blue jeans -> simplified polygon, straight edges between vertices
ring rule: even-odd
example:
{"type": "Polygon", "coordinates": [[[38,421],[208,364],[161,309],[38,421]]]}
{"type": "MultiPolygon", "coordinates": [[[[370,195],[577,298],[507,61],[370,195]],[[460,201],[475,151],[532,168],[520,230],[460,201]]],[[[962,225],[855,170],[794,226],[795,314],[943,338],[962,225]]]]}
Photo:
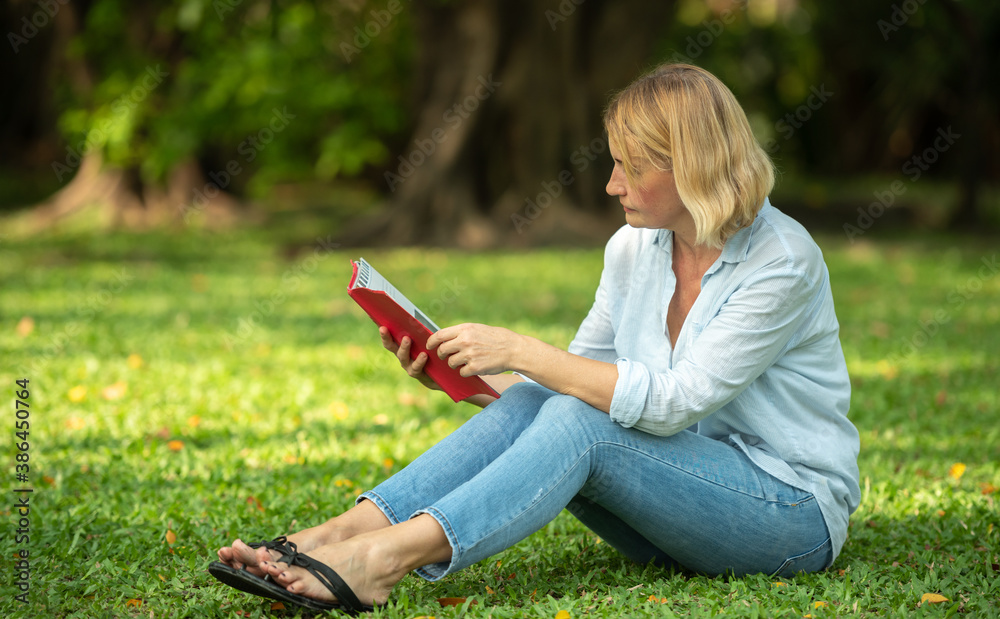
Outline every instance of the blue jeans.
{"type": "Polygon", "coordinates": [[[536,384],[518,383],[454,432],[390,478],[357,499],[373,501],[393,524],[426,512],[437,520],[454,550],[450,562],[427,565],[416,572],[432,581],[507,549],[553,520],[565,508],[619,552],[635,561],[684,568],[709,575],[763,573],[784,577],[827,568],[832,559],[831,542],[817,502],[811,493],[788,485],[759,470],[737,447],[687,431],[663,438],[618,425],[606,414],[573,397],[561,395],[536,384]]]}

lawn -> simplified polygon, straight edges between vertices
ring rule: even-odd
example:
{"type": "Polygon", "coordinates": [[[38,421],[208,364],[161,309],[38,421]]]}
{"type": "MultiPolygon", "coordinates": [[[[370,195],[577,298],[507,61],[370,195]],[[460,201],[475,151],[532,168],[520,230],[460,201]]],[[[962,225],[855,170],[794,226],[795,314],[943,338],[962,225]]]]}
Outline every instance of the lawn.
{"type": "MultiPolygon", "coordinates": [[[[2,515],[3,617],[293,617],[297,614],[219,585],[204,570],[218,547],[236,537],[267,538],[315,523],[350,506],[357,494],[398,469],[474,413],[475,408],[422,389],[380,347],[374,325],[346,296],[350,259],[362,255],[442,324],[474,321],[506,326],[565,347],[589,307],[602,264],[599,248],[470,254],[425,249],[342,251],[321,237],[234,230],[228,233],[64,235],[0,242],[0,389],[7,413],[7,480],[2,515]],[[19,560],[28,562],[26,604],[16,600],[19,560]],[[28,406],[29,433],[16,436],[18,399],[28,406]],[[18,445],[28,448],[27,482],[16,480],[18,445]],[[26,496],[31,509],[24,517],[14,505],[26,496]]],[[[644,616],[823,617],[841,616],[1000,617],[1000,405],[997,392],[1000,307],[995,241],[925,236],[875,240],[875,230],[853,246],[841,234],[818,238],[828,259],[853,386],[852,419],[861,432],[862,507],[852,516],[849,541],[831,570],[784,581],[761,576],[732,579],[672,573],[628,563],[565,513],[522,544],[438,583],[406,578],[378,617],[525,617],[644,616]],[[459,607],[442,607],[441,598],[467,598],[459,607]],[[935,593],[948,601],[922,600],[935,593]]]]}

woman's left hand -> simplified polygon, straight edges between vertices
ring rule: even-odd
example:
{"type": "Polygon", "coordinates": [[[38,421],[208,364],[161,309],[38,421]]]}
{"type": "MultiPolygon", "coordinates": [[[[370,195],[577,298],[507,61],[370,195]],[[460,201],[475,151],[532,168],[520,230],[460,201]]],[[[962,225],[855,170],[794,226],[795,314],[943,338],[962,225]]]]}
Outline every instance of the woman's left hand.
{"type": "Polygon", "coordinates": [[[460,374],[465,377],[477,375],[496,375],[514,369],[514,361],[518,352],[524,341],[523,337],[507,329],[472,323],[466,323],[442,329],[432,335],[427,342],[427,348],[434,352],[452,368],[460,368],[460,374]]]}

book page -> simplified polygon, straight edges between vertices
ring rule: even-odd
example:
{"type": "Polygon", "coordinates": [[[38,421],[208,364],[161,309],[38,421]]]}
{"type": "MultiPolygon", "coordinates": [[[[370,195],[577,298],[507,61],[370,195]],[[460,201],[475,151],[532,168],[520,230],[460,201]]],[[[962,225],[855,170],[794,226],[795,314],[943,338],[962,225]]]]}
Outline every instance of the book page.
{"type": "Polygon", "coordinates": [[[438,326],[361,257],[358,261],[358,275],[354,284],[353,288],[364,288],[377,291],[383,291],[401,307],[413,316],[433,333],[441,329],[438,326]]]}

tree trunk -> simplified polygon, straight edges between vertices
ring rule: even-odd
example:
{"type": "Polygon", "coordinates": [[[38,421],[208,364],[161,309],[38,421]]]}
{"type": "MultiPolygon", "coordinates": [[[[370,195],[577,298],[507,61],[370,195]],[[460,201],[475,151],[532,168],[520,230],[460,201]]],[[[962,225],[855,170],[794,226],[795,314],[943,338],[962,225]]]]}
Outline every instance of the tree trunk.
{"type": "Polygon", "coordinates": [[[251,216],[250,212],[240,207],[237,201],[208,182],[195,161],[188,159],[176,165],[162,186],[142,182],[136,169],[121,169],[105,165],[99,153],[91,152],[83,157],[77,172],[68,184],[31,212],[29,227],[36,231],[52,227],[72,218],[87,218],[90,224],[102,228],[148,229],[155,227],[189,225],[212,227],[224,227],[251,216]]]}
{"type": "Polygon", "coordinates": [[[984,65],[987,61],[979,29],[975,20],[968,10],[956,3],[944,3],[943,6],[951,19],[953,27],[966,37],[968,56],[961,100],[963,108],[958,116],[965,128],[959,131],[963,141],[958,146],[961,165],[958,177],[959,193],[957,207],[950,218],[950,228],[969,231],[979,229],[982,223],[978,207],[978,196],[986,157],[983,128],[989,126],[988,110],[983,94],[983,77],[986,73],[984,65]]]}
{"type": "Polygon", "coordinates": [[[655,3],[590,0],[582,5],[535,0],[470,0],[443,5],[414,3],[420,57],[417,72],[417,119],[412,137],[383,174],[392,201],[387,211],[349,231],[344,242],[360,244],[430,243],[474,248],[541,241],[605,238],[622,220],[609,214],[603,187],[611,164],[600,116],[611,91],[623,87],[647,67],[653,45],[673,14],[672,2],[655,3]],[[614,48],[615,54],[599,53],[614,48]]]}
{"type": "MultiPolygon", "coordinates": [[[[80,97],[86,97],[94,87],[95,79],[85,57],[67,52],[72,39],[81,33],[89,5],[70,3],[60,8],[51,18],[54,23],[34,40],[24,43],[21,52],[32,55],[44,67],[29,84],[27,103],[12,106],[12,122],[26,125],[35,132],[21,137],[22,142],[0,142],[0,154],[9,148],[27,151],[36,160],[51,161],[54,169],[61,166],[59,175],[72,172],[74,158],[79,158],[75,172],[70,181],[27,215],[27,228],[35,231],[56,225],[70,218],[86,218],[91,226],[108,227],[148,228],[167,225],[192,224],[213,227],[223,227],[252,215],[245,209],[240,209],[236,199],[209,184],[197,163],[192,159],[183,160],[174,166],[162,184],[144,181],[136,168],[123,169],[107,165],[97,151],[88,151],[84,154],[67,151],[60,153],[53,147],[52,130],[56,120],[41,115],[54,113],[49,110],[39,112],[42,102],[47,102],[42,85],[64,70],[71,78],[68,83],[80,97]]],[[[135,22],[136,28],[153,30],[158,7],[141,5],[145,12],[135,22]]],[[[165,39],[158,42],[160,54],[164,55],[173,42],[165,39]]],[[[30,10],[37,13],[38,7],[32,3],[30,10]]]]}

